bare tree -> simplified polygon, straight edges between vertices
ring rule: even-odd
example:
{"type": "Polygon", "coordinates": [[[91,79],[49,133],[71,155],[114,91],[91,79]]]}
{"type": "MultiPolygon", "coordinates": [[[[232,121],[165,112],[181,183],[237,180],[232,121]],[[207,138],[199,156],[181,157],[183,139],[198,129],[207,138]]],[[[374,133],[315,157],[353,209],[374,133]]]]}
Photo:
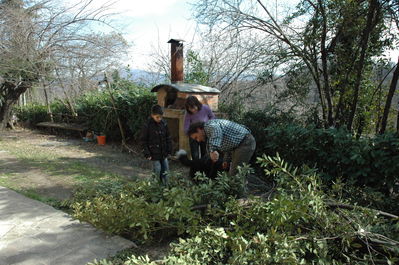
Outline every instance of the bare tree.
{"type": "Polygon", "coordinates": [[[258,39],[254,36],[250,34],[238,34],[235,32],[225,32],[214,28],[207,32],[203,32],[201,36],[202,40],[197,46],[197,50],[201,58],[204,62],[205,70],[209,78],[210,85],[217,87],[223,92],[230,93],[229,89],[240,79],[254,79],[258,71],[264,67],[265,56],[259,57],[259,49],[264,50],[267,45],[264,40],[258,39]]]}
{"type": "Polygon", "coordinates": [[[57,54],[57,65],[58,75],[64,79],[58,81],[64,83],[64,86],[69,86],[77,95],[90,88],[94,79],[102,75],[105,70],[115,67],[119,67],[120,60],[123,56],[127,56],[126,50],[128,46],[123,37],[119,34],[113,32],[106,35],[102,34],[92,34],[87,36],[85,40],[80,42],[73,46],[66,47],[57,54]]]}
{"type": "Polygon", "coordinates": [[[346,125],[351,130],[354,119],[359,112],[359,98],[363,97],[362,85],[365,70],[370,63],[372,56],[377,56],[382,53],[384,40],[384,16],[391,1],[363,0],[357,1],[334,1],[306,0],[298,1],[298,6],[294,7],[290,6],[288,2],[280,1],[278,5],[271,1],[253,0],[200,0],[195,5],[196,17],[199,22],[214,27],[220,27],[223,31],[241,35],[245,32],[256,37],[265,46],[257,48],[253,51],[258,59],[273,58],[276,63],[280,65],[280,70],[294,68],[300,65],[307,68],[307,75],[311,76],[313,83],[317,89],[323,118],[326,127],[346,125]],[[266,57],[267,53],[273,56],[266,57]]]}
{"type": "MultiPolygon", "coordinates": [[[[198,29],[192,41],[184,44],[185,56],[184,64],[185,79],[188,83],[194,80],[189,80],[194,71],[200,72],[201,76],[204,76],[203,84],[220,89],[224,98],[228,98],[240,84],[237,80],[254,79],[259,71],[263,71],[265,66],[265,62],[270,62],[270,59],[266,59],[265,56],[259,57],[259,50],[265,51],[269,45],[265,40],[258,39],[254,36],[250,34],[239,34],[222,30],[217,28],[207,27],[202,27],[201,31],[198,29]],[[195,62],[202,64],[199,68],[194,66],[195,62]]],[[[161,42],[157,47],[153,48],[154,51],[152,55],[153,62],[149,67],[154,71],[162,72],[166,77],[170,77],[170,53],[167,44],[161,42]]]]}
{"type": "Polygon", "coordinates": [[[110,3],[97,8],[92,8],[93,0],[86,0],[72,6],[65,7],[53,0],[46,0],[42,1],[36,0],[24,2],[17,0],[9,0],[0,2],[0,75],[1,79],[0,88],[0,128],[4,128],[8,121],[12,105],[17,101],[19,96],[41,80],[43,84],[56,78],[55,69],[59,71],[59,76],[65,77],[82,82],[86,82],[96,73],[107,67],[111,61],[107,58],[117,58],[126,45],[126,43],[121,36],[114,33],[106,34],[97,33],[100,25],[111,27],[107,20],[111,14],[107,13],[110,3]]]}
{"type": "MultiPolygon", "coordinates": [[[[221,0],[206,0],[199,1],[196,7],[198,21],[213,27],[218,26],[224,31],[233,32],[242,36],[245,34],[256,36],[256,42],[260,44],[259,46],[253,45],[253,47],[247,44],[247,48],[251,50],[259,65],[263,65],[266,70],[267,68],[283,70],[283,68],[295,68],[299,61],[308,68],[308,74],[312,77],[319,93],[320,101],[325,119],[332,123],[332,107],[333,105],[331,91],[328,89],[329,85],[327,66],[327,44],[330,38],[330,34],[326,25],[322,25],[317,34],[321,35],[321,40],[317,41],[309,37],[308,41],[304,42],[305,34],[316,34],[315,30],[310,27],[300,19],[292,15],[285,17],[280,15],[283,11],[278,12],[277,9],[283,7],[272,4],[267,5],[262,1],[241,0],[237,1],[221,0]]],[[[318,0],[316,4],[309,1],[310,5],[309,9],[314,9],[320,12],[320,16],[326,16],[323,3],[318,0]]],[[[284,12],[289,13],[292,8],[286,8],[284,12]]]]}

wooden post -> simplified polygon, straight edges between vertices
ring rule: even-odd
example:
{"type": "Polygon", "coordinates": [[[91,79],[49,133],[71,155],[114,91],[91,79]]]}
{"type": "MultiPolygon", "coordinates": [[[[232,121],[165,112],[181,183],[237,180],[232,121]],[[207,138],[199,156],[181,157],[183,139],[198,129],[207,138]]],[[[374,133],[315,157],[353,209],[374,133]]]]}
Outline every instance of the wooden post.
{"type": "Polygon", "coordinates": [[[133,151],[127,146],[126,141],[126,139],[124,129],[117,110],[115,100],[113,96],[112,89],[109,83],[108,78],[106,73],[104,73],[104,81],[106,82],[106,86],[110,96],[111,102],[113,106],[113,110],[114,110],[116,117],[117,115],[117,120],[121,135],[122,139],[122,148],[125,147],[129,152],[133,151]]]}
{"type": "Polygon", "coordinates": [[[189,145],[189,140],[187,135],[185,134],[184,129],[184,113],[183,115],[179,117],[179,149],[183,149],[187,151],[190,150],[189,145]]]}
{"type": "Polygon", "coordinates": [[[183,149],[187,151],[189,150],[189,140],[187,135],[185,135],[184,128],[184,118],[185,112],[184,110],[172,109],[165,109],[164,112],[164,117],[166,118],[177,119],[178,121],[178,133],[177,131],[178,137],[178,149],[183,149]]]}

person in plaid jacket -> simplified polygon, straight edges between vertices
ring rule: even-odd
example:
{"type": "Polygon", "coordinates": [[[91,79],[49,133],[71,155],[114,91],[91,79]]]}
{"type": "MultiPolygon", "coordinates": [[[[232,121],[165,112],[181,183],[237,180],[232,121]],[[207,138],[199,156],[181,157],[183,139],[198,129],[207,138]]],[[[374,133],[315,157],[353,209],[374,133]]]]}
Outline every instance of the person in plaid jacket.
{"type": "Polygon", "coordinates": [[[230,163],[229,175],[235,175],[237,172],[237,167],[249,162],[256,148],[256,142],[249,129],[243,125],[224,119],[213,119],[206,122],[200,122],[191,124],[187,134],[194,140],[198,142],[206,142],[207,147],[207,151],[212,161],[216,162],[219,158],[219,154],[223,152],[224,156],[223,159],[225,164],[230,163]]]}

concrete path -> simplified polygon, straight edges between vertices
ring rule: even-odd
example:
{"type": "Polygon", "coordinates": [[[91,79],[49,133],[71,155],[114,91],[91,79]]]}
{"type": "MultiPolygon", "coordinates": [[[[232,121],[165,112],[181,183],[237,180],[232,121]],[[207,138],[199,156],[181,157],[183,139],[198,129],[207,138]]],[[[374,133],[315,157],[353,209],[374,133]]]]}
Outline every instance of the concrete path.
{"type": "Polygon", "coordinates": [[[95,259],[99,260],[115,254],[117,251],[134,246],[133,242],[127,240],[117,236],[108,236],[104,233],[92,227],[91,225],[74,220],[67,214],[40,202],[25,197],[11,190],[0,186],[0,265],[7,265],[13,264],[36,265],[81,265],[91,262],[95,259]]]}

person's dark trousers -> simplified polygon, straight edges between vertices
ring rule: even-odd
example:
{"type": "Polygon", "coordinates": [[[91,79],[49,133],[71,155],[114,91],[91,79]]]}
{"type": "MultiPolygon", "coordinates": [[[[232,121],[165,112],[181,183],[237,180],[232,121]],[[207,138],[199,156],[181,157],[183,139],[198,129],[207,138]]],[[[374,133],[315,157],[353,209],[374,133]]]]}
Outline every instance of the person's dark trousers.
{"type": "Polygon", "coordinates": [[[189,141],[190,146],[191,154],[192,159],[198,159],[203,158],[206,154],[206,143],[204,142],[198,142],[190,138],[189,141]],[[201,157],[200,155],[201,153],[201,157]]]}

